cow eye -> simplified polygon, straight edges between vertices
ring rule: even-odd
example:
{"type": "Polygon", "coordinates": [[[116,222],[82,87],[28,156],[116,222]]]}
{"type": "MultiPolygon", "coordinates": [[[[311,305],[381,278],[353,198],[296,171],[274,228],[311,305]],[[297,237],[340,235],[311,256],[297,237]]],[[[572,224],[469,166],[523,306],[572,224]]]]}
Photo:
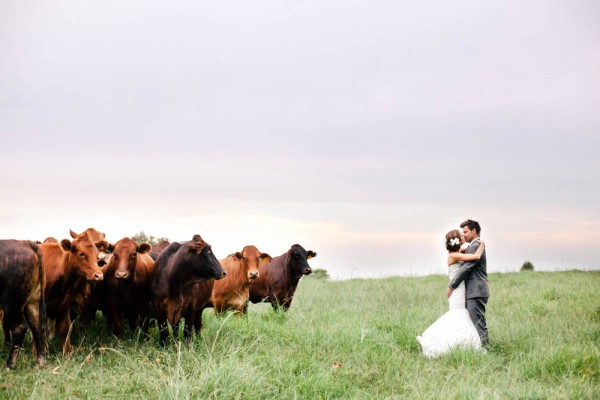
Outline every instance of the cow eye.
{"type": "Polygon", "coordinates": [[[130,256],[130,258],[136,258],[137,254],[138,253],[132,253],[130,256]]]}
{"type": "Polygon", "coordinates": [[[212,251],[210,249],[206,249],[205,252],[207,255],[210,254],[212,254],[212,251]]]}
{"type": "Polygon", "coordinates": [[[79,258],[83,259],[87,258],[86,257],[85,253],[81,252],[79,254],[79,258]]]}

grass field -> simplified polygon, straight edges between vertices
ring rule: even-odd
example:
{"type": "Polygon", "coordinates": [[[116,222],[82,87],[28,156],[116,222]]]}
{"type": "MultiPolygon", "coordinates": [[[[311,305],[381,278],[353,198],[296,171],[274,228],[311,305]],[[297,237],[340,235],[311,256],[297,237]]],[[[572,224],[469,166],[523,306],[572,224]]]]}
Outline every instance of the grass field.
{"type": "MultiPolygon", "coordinates": [[[[527,272],[490,275],[492,295],[487,311],[491,342],[488,354],[458,351],[437,359],[425,359],[415,337],[447,310],[445,291],[447,278],[443,276],[330,281],[307,277],[301,280],[293,305],[288,313],[274,313],[268,304],[251,305],[248,317],[229,316],[217,319],[210,309],[204,312],[205,329],[189,343],[172,342],[165,350],[158,347],[158,330],[152,329],[152,341],[146,341],[134,332],[127,332],[124,340],[119,341],[109,334],[102,318],[84,331],[75,331],[73,339],[76,349],[72,355],[64,357],[53,351],[45,368],[37,369],[28,348],[20,353],[15,371],[0,370],[0,398],[21,399],[137,398],[154,399],[401,399],[409,398],[430,399],[466,398],[479,399],[529,398],[572,399],[600,397],[600,272],[527,272]]],[[[4,362],[8,351],[4,347],[0,355],[4,362]]]]}

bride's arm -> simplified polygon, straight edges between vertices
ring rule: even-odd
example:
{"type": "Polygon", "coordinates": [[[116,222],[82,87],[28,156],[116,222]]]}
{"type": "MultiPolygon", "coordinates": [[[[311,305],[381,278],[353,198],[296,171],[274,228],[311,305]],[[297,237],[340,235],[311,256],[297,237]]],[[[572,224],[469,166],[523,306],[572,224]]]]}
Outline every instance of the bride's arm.
{"type": "Polygon", "coordinates": [[[482,241],[480,241],[480,244],[475,253],[471,254],[465,254],[457,252],[452,254],[454,260],[457,261],[476,261],[480,259],[483,252],[485,248],[485,243],[482,241]]]}

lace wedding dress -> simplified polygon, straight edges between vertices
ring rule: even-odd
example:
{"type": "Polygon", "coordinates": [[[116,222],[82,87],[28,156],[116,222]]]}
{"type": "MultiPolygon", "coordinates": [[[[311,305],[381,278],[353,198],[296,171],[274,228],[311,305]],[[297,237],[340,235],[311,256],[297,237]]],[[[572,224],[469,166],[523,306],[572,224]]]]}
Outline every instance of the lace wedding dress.
{"type": "MultiPolygon", "coordinates": [[[[424,355],[428,357],[435,357],[440,356],[456,348],[469,348],[477,350],[482,350],[480,338],[466,308],[465,291],[465,285],[463,281],[453,292],[449,300],[449,310],[425,330],[422,335],[417,338],[422,347],[424,355]]],[[[449,266],[449,275],[451,281],[462,263],[458,262],[449,266]]]]}

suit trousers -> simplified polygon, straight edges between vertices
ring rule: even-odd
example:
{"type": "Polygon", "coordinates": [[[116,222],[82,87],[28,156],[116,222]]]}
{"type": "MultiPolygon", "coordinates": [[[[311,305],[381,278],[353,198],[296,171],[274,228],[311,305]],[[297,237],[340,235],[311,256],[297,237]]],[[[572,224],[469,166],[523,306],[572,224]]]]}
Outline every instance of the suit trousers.
{"type": "Polygon", "coordinates": [[[466,307],[469,313],[470,317],[476,328],[481,340],[482,346],[487,346],[489,341],[489,336],[486,322],[486,318],[485,314],[486,310],[486,306],[488,301],[488,297],[480,297],[478,298],[474,298],[466,299],[466,307]]]}

